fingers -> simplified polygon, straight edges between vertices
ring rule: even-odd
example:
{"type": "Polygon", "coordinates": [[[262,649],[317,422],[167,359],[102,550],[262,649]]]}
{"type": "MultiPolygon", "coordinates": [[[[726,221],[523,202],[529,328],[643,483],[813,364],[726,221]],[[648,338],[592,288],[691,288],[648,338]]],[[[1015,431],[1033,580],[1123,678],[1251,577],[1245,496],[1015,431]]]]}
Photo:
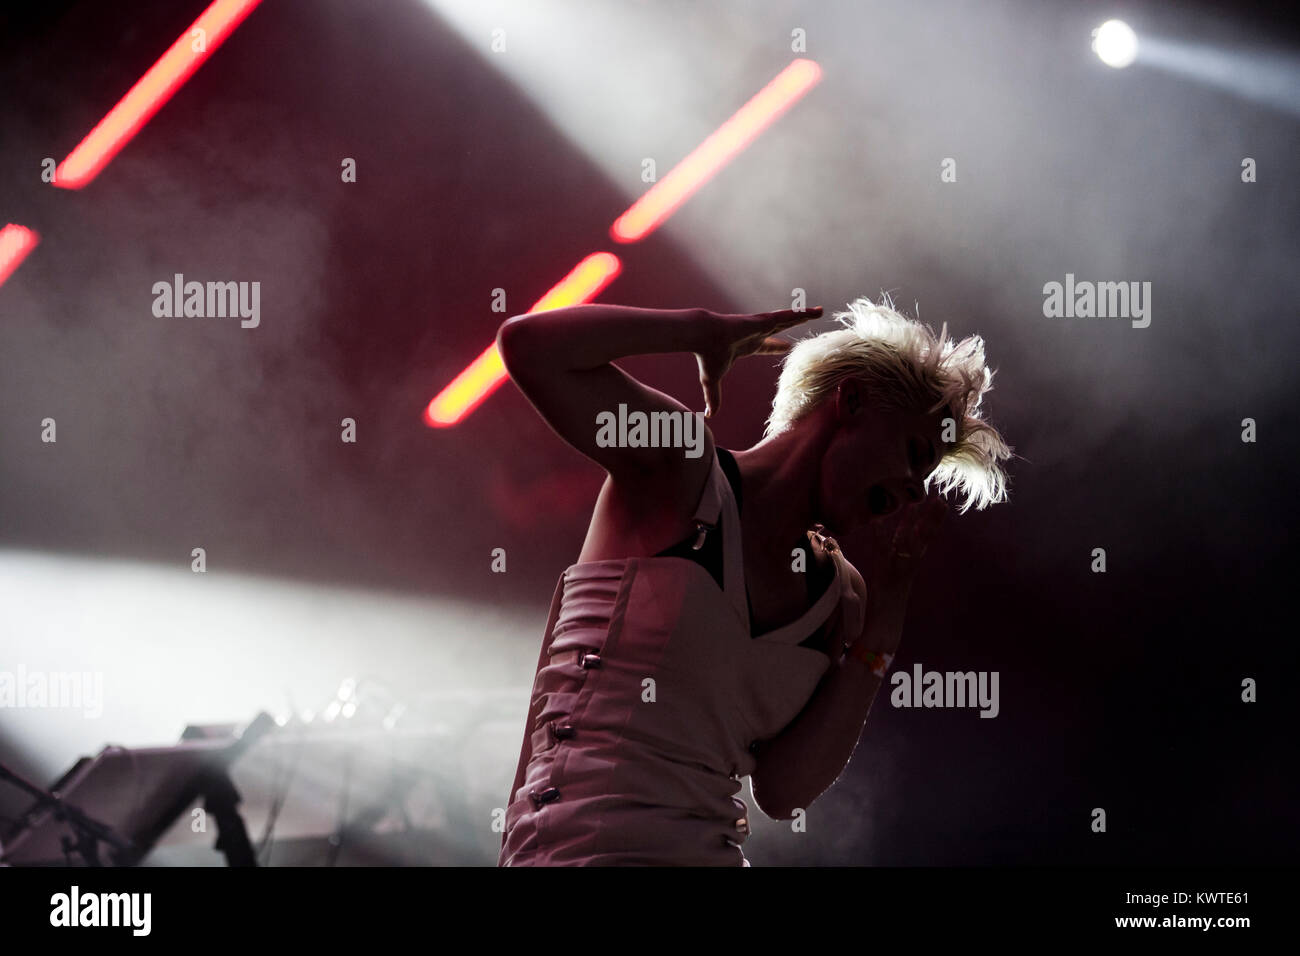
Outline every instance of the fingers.
{"type": "Polygon", "coordinates": [[[730,363],[741,356],[748,354],[778,355],[788,353],[794,344],[772,334],[822,316],[823,307],[813,307],[802,310],[789,309],[770,312],[725,317],[732,323],[740,322],[736,329],[740,334],[732,339],[730,358],[707,357],[698,354],[701,384],[705,395],[705,418],[711,418],[720,406],[720,381],[730,363]],[[719,371],[709,366],[720,366],[719,371]]]}
{"type": "Polygon", "coordinates": [[[890,550],[894,555],[905,558],[916,557],[912,551],[911,529],[912,507],[907,507],[899,511],[896,517],[890,543],[890,550]]]}
{"type": "Polygon", "coordinates": [[[720,382],[713,378],[703,378],[701,382],[705,397],[705,418],[712,418],[720,406],[720,382]]]}
{"type": "Polygon", "coordinates": [[[932,496],[923,504],[920,517],[921,528],[930,534],[941,525],[946,517],[949,510],[948,505],[944,498],[936,494],[932,496]]]}
{"type": "Polygon", "coordinates": [[[808,307],[800,310],[792,309],[776,310],[764,314],[770,317],[775,318],[793,317],[796,321],[806,321],[810,319],[820,317],[823,313],[823,307],[808,307]]]}
{"type": "Polygon", "coordinates": [[[941,496],[934,494],[921,503],[917,510],[916,521],[916,534],[925,540],[932,537],[944,520],[948,511],[948,506],[946,502],[941,496]]]}
{"type": "Polygon", "coordinates": [[[790,351],[793,348],[793,344],[785,340],[774,337],[766,337],[756,349],[754,354],[783,354],[790,351]]]}
{"type": "Polygon", "coordinates": [[[823,311],[821,307],[815,307],[805,310],[783,310],[759,314],[751,318],[760,320],[766,334],[759,344],[750,348],[749,353],[762,355],[785,354],[793,348],[793,343],[776,337],[775,334],[820,316],[823,311]]]}
{"type": "Polygon", "coordinates": [[[696,354],[699,378],[705,401],[705,417],[710,418],[716,410],[720,398],[719,391],[719,382],[720,376],[715,373],[713,362],[703,355],[696,354]]]}
{"type": "Polygon", "coordinates": [[[788,309],[765,313],[765,317],[776,324],[776,330],[782,330],[820,317],[823,313],[822,307],[813,307],[802,310],[788,309]]]}
{"type": "Polygon", "coordinates": [[[924,555],[948,511],[948,507],[942,496],[933,494],[907,508],[895,536],[894,549],[899,556],[915,559],[924,555]]]}

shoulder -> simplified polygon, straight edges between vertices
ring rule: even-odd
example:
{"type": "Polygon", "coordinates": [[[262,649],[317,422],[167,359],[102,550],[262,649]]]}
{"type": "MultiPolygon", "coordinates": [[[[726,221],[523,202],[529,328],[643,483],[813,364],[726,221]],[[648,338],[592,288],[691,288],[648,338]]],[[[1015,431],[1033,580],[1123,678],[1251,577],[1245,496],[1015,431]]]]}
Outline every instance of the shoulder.
{"type": "Polygon", "coordinates": [[[650,471],[626,473],[616,478],[613,473],[608,473],[596,501],[581,560],[594,560],[606,557],[623,557],[629,554],[654,554],[679,542],[693,529],[691,518],[705,503],[717,458],[715,447],[706,429],[701,455],[690,457],[684,455],[671,467],[650,471]]]}

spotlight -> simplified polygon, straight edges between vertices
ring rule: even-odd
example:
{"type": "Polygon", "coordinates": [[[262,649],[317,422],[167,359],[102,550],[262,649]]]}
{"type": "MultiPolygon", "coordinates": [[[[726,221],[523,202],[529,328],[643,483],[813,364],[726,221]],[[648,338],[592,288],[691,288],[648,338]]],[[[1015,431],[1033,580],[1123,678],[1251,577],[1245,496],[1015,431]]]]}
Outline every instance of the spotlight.
{"type": "Polygon", "coordinates": [[[1114,68],[1123,68],[1129,66],[1136,58],[1138,46],[1137,36],[1127,24],[1119,20],[1109,20],[1093,31],[1092,49],[1105,64],[1114,68]]]}

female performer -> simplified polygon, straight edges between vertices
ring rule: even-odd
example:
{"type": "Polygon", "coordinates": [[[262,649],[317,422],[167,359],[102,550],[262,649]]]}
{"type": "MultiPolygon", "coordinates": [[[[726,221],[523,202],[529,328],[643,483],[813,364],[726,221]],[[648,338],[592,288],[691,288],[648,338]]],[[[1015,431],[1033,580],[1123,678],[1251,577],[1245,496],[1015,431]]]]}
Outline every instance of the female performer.
{"type": "Polygon", "coordinates": [[[898,643],[914,572],[946,510],[941,494],[963,493],[962,511],[1005,500],[1007,444],[979,410],[992,379],[979,335],[955,342],[882,304],[861,297],[835,316],[842,327],[789,344],[775,334],[822,314],[821,308],[749,314],[584,305],[509,318],[496,339],[509,375],[557,435],[607,471],[578,561],[565,570],[554,591],[497,864],[749,866],[741,848],[748,831],[748,807],[736,795],[749,775],[754,803],[771,819],[793,819],[831,786],[849,761],[898,643]],[[784,354],[783,367],[763,440],[735,453],[717,446],[700,418],[704,453],[657,440],[610,441],[610,416],[640,412],[661,425],[695,415],[678,401],[630,377],[612,362],[629,354],[694,352],[709,418],[719,408],[721,379],[736,360],[750,354],[784,354]],[[865,581],[831,537],[860,530],[868,541],[865,581]]]}

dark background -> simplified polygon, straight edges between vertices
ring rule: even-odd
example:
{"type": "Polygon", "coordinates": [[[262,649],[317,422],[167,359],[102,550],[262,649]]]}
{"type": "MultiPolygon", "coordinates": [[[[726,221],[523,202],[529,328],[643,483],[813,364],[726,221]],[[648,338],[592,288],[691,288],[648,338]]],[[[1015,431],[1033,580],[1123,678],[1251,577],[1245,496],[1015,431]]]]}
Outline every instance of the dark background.
{"type": "MultiPolygon", "coordinates": [[[[603,473],[560,442],[509,383],[456,428],[430,430],[419,417],[427,401],[490,342],[504,316],[490,311],[491,289],[505,288],[511,313],[524,311],[589,251],[616,251],[625,267],[601,301],[739,312],[785,308],[795,286],[829,310],[884,289],[926,322],[984,336],[997,374],[987,413],[1015,447],[1010,503],[952,519],[918,582],[897,668],[999,671],[1002,712],[891,709],[883,691],[845,777],[814,806],[807,835],[761,820],[746,851],[756,864],[1247,863],[1295,860],[1291,605],[1297,272],[1297,111],[1149,68],[1109,71],[1087,50],[1088,31],[1113,14],[1152,32],[1296,64],[1296,34],[1277,5],[1053,4],[637,3],[626,9],[663,18],[662,35],[578,25],[613,3],[558,5],[551,39],[502,18],[516,49],[586,81],[570,112],[608,117],[611,144],[579,143],[493,61],[485,35],[469,41],[425,3],[267,0],[87,189],[66,192],[39,182],[41,158],[61,160],[206,5],[185,0],[54,2],[6,8],[0,24],[0,220],[39,229],[43,243],[0,290],[0,542],[8,601],[0,610],[0,670],[28,659],[49,591],[27,603],[26,555],[188,570],[190,548],[204,545],[213,570],[427,606],[426,644],[365,659],[384,624],[320,646],[305,621],[247,619],[259,652],[204,648],[212,669],[179,673],[141,646],[118,651],[77,589],[54,592],[85,619],[60,648],[73,667],[86,646],[124,667],[104,720],[46,740],[40,721],[0,718],[0,758],[45,782],[107,741],[166,744],[189,721],[251,717],[242,699],[224,713],[187,711],[183,697],[238,685],[246,674],[290,681],[305,657],[337,680],[360,662],[405,694],[436,677],[463,688],[518,687],[484,790],[505,799],[551,587],[577,554],[603,473]],[[655,155],[661,175],[791,60],[789,30],[804,26],[823,81],[645,243],[617,247],[607,227],[641,191],[639,159],[655,155]],[[244,331],[235,320],[153,318],[151,285],[173,275],[262,281],[262,326],[244,331]],[[1043,318],[1042,284],[1078,279],[1151,281],[1153,321],[1043,318]],[[695,111],[652,125],[654,96],[679,90],[689,76],[695,111]],[[644,89],[644,100],[611,104],[602,69],[644,89]],[[358,445],[337,440],[343,416],[358,420],[358,445]],[[491,548],[507,548],[509,573],[490,573],[491,548]],[[958,183],[939,183],[939,161],[957,158],[958,183]],[[58,420],[58,445],[39,442],[44,416],[58,420]],[[339,182],[342,157],[357,158],[358,183],[339,182]],[[1258,183],[1240,182],[1241,157],[1257,159],[1258,183]],[[1108,833],[1090,832],[1091,808],[1107,809],[1108,833]],[[1106,548],[1108,573],[1090,573],[1092,548],[1106,548]],[[1258,680],[1259,702],[1240,702],[1243,678],[1258,680]],[[453,600],[471,613],[441,620],[436,609],[453,600]],[[1258,422],[1258,443],[1240,441],[1242,419],[1258,422]]],[[[730,373],[713,433],[725,448],[758,441],[778,366],[756,357],[730,373]]],[[[702,410],[691,356],[629,358],[626,369],[702,410]]],[[[0,813],[22,803],[0,792],[0,813]]]]}

